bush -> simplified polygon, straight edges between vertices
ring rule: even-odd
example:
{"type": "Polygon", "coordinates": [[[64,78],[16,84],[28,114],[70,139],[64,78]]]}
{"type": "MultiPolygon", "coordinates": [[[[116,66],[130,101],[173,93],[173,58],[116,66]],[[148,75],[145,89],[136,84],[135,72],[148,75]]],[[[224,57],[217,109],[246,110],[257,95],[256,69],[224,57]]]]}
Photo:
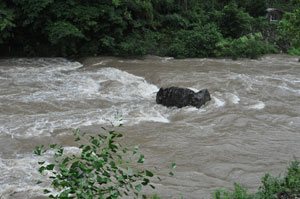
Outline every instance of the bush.
{"type": "Polygon", "coordinates": [[[291,163],[287,169],[287,173],[285,177],[281,178],[282,177],[273,177],[269,174],[266,174],[262,179],[262,185],[259,189],[257,193],[251,194],[247,194],[247,190],[241,187],[240,185],[236,184],[233,186],[235,187],[233,192],[226,190],[216,190],[214,194],[214,199],[295,199],[300,197],[300,172],[299,161],[295,160],[291,162],[291,163]]]}
{"type": "Polygon", "coordinates": [[[250,32],[251,32],[253,19],[249,14],[245,12],[240,8],[239,9],[235,1],[231,1],[228,5],[224,6],[224,7],[221,13],[218,17],[219,17],[218,23],[222,33],[225,38],[230,37],[235,39],[240,37],[250,32]]]}
{"type": "Polygon", "coordinates": [[[190,30],[183,30],[178,33],[168,48],[166,54],[168,56],[172,56],[177,58],[192,57],[211,57],[215,55],[214,52],[216,48],[216,44],[221,41],[223,37],[218,31],[216,25],[211,23],[212,24],[207,24],[203,26],[198,26],[190,30]]]}
{"type": "Polygon", "coordinates": [[[131,57],[129,56],[140,57],[145,55],[148,53],[153,54],[157,49],[157,41],[159,38],[159,34],[146,29],[143,29],[143,30],[135,32],[127,37],[125,37],[123,41],[117,46],[117,51],[116,55],[120,56],[131,57]]]}
{"type": "MultiPolygon", "coordinates": [[[[136,198],[147,198],[147,196],[140,193],[143,187],[148,186],[156,188],[150,183],[154,176],[153,172],[149,170],[135,168],[136,164],[143,164],[145,156],[141,154],[137,154],[138,147],[130,148],[122,146],[118,141],[124,135],[117,133],[114,129],[110,130],[103,129],[106,131],[96,136],[88,136],[82,133],[77,128],[73,134],[77,143],[80,143],[79,147],[81,151],[81,155],[68,155],[64,154],[64,147],[54,144],[50,145],[50,149],[55,150],[53,163],[37,162],[42,166],[38,169],[41,174],[48,173],[51,183],[55,190],[59,190],[58,194],[45,188],[44,194],[48,194],[49,198],[60,198],[67,199],[71,198],[84,199],[92,199],[96,198],[111,199],[116,199],[126,195],[136,198]]],[[[41,155],[45,153],[44,146],[36,147],[34,154],[41,155]]],[[[172,168],[176,167],[175,163],[172,163],[172,168]]],[[[174,175],[171,171],[169,175],[174,175]]],[[[154,197],[159,198],[156,195],[154,197]]]]}
{"type": "Polygon", "coordinates": [[[255,59],[267,53],[275,53],[276,51],[275,47],[273,45],[269,44],[267,40],[262,40],[262,36],[259,32],[255,34],[249,34],[248,36],[244,36],[237,39],[232,40],[230,39],[224,40],[217,44],[218,48],[218,49],[215,54],[218,56],[228,57],[232,57],[233,59],[242,58],[248,58],[255,59]]]}
{"type": "Polygon", "coordinates": [[[300,56],[300,48],[294,48],[292,47],[289,51],[288,49],[288,54],[292,55],[296,55],[300,56]]]}
{"type": "Polygon", "coordinates": [[[234,189],[233,193],[228,192],[230,191],[224,190],[216,190],[214,196],[215,199],[251,199],[253,198],[252,195],[247,194],[247,190],[242,187],[238,184],[235,183],[234,185],[234,189]]]}
{"type": "Polygon", "coordinates": [[[180,59],[184,58],[188,56],[188,50],[186,49],[185,42],[181,40],[178,38],[176,38],[172,43],[167,49],[167,50],[163,56],[169,56],[174,57],[178,59],[180,59]]]}
{"type": "Polygon", "coordinates": [[[119,49],[117,53],[118,56],[143,56],[145,55],[147,51],[144,45],[144,42],[140,39],[133,37],[129,37],[124,40],[126,41],[121,42],[119,45],[119,49]]]}

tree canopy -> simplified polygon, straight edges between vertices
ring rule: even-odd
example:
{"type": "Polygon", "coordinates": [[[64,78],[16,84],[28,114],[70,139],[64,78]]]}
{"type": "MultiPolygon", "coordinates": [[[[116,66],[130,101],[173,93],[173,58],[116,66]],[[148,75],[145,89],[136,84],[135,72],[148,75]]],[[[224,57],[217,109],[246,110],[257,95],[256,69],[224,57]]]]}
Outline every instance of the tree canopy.
{"type": "Polygon", "coordinates": [[[292,0],[292,2],[295,7],[294,11],[293,12],[289,12],[285,14],[283,19],[280,23],[280,27],[283,34],[287,35],[289,37],[294,39],[292,39],[292,43],[296,48],[300,48],[300,0],[292,0]]]}
{"type": "MultiPolygon", "coordinates": [[[[264,49],[270,49],[266,52],[276,52],[276,44],[268,42],[270,33],[265,31],[266,27],[273,26],[263,19],[267,5],[267,1],[239,0],[228,0],[224,1],[218,0],[207,1],[201,0],[2,0],[0,4],[0,56],[88,56],[104,55],[123,56],[142,56],[146,54],[155,54],[163,56],[188,57],[231,56],[228,52],[223,52],[220,44],[232,44],[233,40],[244,41],[246,46],[250,45],[249,40],[239,40],[243,37],[250,38],[252,34],[261,33],[263,37],[255,41],[253,52],[259,55],[266,53],[264,49]]],[[[286,26],[291,27],[296,25],[290,19],[286,26]]],[[[239,48],[239,45],[233,46],[229,48],[239,48]]],[[[239,49],[230,49],[234,52],[239,49]]],[[[247,58],[248,55],[240,55],[247,58]]]]}

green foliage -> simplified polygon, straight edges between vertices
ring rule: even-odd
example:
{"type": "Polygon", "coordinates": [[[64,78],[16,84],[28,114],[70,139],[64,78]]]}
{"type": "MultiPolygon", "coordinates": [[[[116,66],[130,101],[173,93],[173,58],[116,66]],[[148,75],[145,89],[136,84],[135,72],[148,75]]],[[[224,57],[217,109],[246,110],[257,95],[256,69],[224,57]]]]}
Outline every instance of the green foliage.
{"type": "Polygon", "coordinates": [[[285,177],[281,178],[277,178],[273,177],[268,174],[267,174],[262,178],[262,182],[263,184],[259,189],[258,195],[262,198],[270,199],[281,198],[289,198],[295,197],[293,198],[300,197],[300,172],[299,161],[296,160],[292,162],[291,163],[287,169],[287,174],[285,177]]]}
{"type": "Polygon", "coordinates": [[[11,9],[7,9],[6,5],[4,2],[0,2],[0,44],[2,43],[8,38],[13,36],[12,30],[16,25],[14,24],[14,20],[15,16],[13,10],[11,9]]]}
{"type": "Polygon", "coordinates": [[[292,48],[288,50],[288,54],[292,55],[296,55],[300,56],[300,48],[296,49],[297,48],[292,48]]]}
{"type": "Polygon", "coordinates": [[[78,28],[71,24],[67,22],[59,21],[49,26],[48,30],[49,32],[49,41],[53,44],[58,44],[59,42],[63,42],[64,40],[69,39],[84,38],[84,36],[78,28]]]}
{"type": "Polygon", "coordinates": [[[219,26],[221,27],[221,31],[224,37],[238,38],[250,32],[252,28],[251,25],[253,18],[247,13],[242,10],[242,9],[238,8],[238,5],[234,2],[236,1],[232,1],[232,2],[224,7],[219,17],[219,26]]]}
{"type": "Polygon", "coordinates": [[[172,13],[174,14],[169,14],[164,16],[162,20],[162,26],[167,27],[167,26],[178,29],[185,29],[188,25],[189,23],[187,19],[176,13],[172,13]]]}
{"type": "MultiPolygon", "coordinates": [[[[95,136],[88,136],[77,129],[73,133],[75,140],[78,144],[81,152],[78,156],[77,154],[69,155],[65,154],[64,147],[56,144],[52,144],[48,147],[56,152],[53,154],[54,162],[49,164],[45,161],[39,162],[40,167],[38,170],[43,176],[46,172],[52,182],[51,184],[55,190],[59,190],[59,193],[46,189],[43,192],[51,198],[67,198],[90,199],[96,198],[115,199],[125,196],[129,196],[133,198],[148,198],[142,192],[143,187],[148,187],[155,188],[151,182],[155,176],[152,171],[144,169],[137,169],[137,164],[143,164],[145,159],[144,155],[137,153],[138,147],[130,148],[120,144],[119,140],[124,134],[118,133],[113,129],[108,131],[104,128],[104,132],[95,136]]],[[[43,145],[35,149],[34,153],[37,155],[43,155],[46,151],[43,145]]],[[[173,163],[172,168],[177,167],[173,163]]],[[[38,184],[43,182],[39,181],[38,184]]]]}
{"type": "Polygon", "coordinates": [[[177,58],[192,57],[209,57],[214,56],[214,52],[216,48],[216,44],[222,40],[222,35],[218,31],[217,27],[213,24],[207,24],[203,26],[198,26],[190,30],[183,30],[177,33],[177,37],[173,40],[171,44],[168,48],[166,54],[168,56],[173,56],[177,58]]]}
{"type": "Polygon", "coordinates": [[[267,0],[246,0],[248,1],[242,0],[237,0],[239,7],[244,8],[245,10],[245,12],[249,13],[249,15],[253,17],[257,17],[264,16],[266,14],[267,4],[267,0]]]}
{"type": "Polygon", "coordinates": [[[214,199],[295,199],[300,196],[300,172],[299,161],[295,160],[291,162],[291,163],[287,169],[287,173],[285,177],[274,177],[269,174],[265,174],[265,175],[262,179],[262,186],[260,186],[257,193],[251,194],[247,194],[247,190],[243,188],[238,184],[234,184],[234,191],[232,192],[225,190],[216,190],[214,194],[214,199]]]}
{"type": "MultiPolygon", "coordinates": [[[[230,41],[258,32],[262,32],[264,39],[268,38],[270,42],[276,45],[285,52],[289,46],[287,39],[292,38],[294,47],[297,48],[299,20],[299,10],[298,1],[294,1],[295,10],[291,14],[287,14],[280,26],[283,33],[277,39],[278,31],[273,35],[264,34],[269,27],[264,20],[256,18],[264,15],[267,0],[215,0],[211,1],[197,0],[109,0],[102,1],[94,0],[83,1],[73,0],[5,0],[0,2],[0,55],[25,56],[91,56],[104,55],[127,56],[142,56],[149,53],[154,54],[173,56],[178,58],[189,57],[211,57],[220,55],[215,45],[223,40],[230,41]]],[[[257,47],[256,43],[247,47],[257,47]]],[[[241,45],[230,42],[234,46],[241,45]]]]}
{"type": "Polygon", "coordinates": [[[270,44],[265,40],[262,40],[262,36],[259,32],[255,34],[250,34],[247,36],[243,36],[237,39],[232,40],[230,39],[221,41],[221,42],[217,44],[218,49],[219,48],[216,52],[217,57],[218,56],[231,57],[234,59],[241,58],[249,58],[253,59],[257,58],[262,55],[268,53],[275,53],[276,49],[270,44]]]}
{"type": "Polygon", "coordinates": [[[234,190],[231,194],[229,191],[225,190],[216,190],[214,194],[214,198],[217,199],[252,199],[253,197],[252,195],[248,194],[247,195],[247,190],[242,187],[238,184],[235,183],[234,186],[234,190]]]}
{"type": "Polygon", "coordinates": [[[120,42],[117,47],[118,48],[117,52],[118,53],[114,55],[131,57],[134,56],[138,56],[140,57],[146,55],[147,53],[152,54],[155,52],[157,44],[157,40],[158,35],[154,32],[144,29],[144,30],[134,33],[133,33],[127,37],[124,38],[124,41],[120,42]]]}
{"type": "Polygon", "coordinates": [[[287,36],[289,36],[289,38],[293,38],[292,40],[292,44],[295,48],[299,48],[300,46],[300,4],[300,0],[293,0],[292,2],[295,8],[293,12],[289,12],[285,13],[283,20],[280,21],[279,26],[281,33],[287,36]]]}
{"type": "Polygon", "coordinates": [[[36,22],[40,16],[44,14],[43,12],[50,4],[54,3],[54,0],[42,0],[44,1],[38,0],[13,0],[14,3],[15,1],[16,6],[20,6],[22,9],[22,13],[23,14],[19,13],[23,18],[21,26],[27,26],[25,25],[31,24],[36,22]]]}

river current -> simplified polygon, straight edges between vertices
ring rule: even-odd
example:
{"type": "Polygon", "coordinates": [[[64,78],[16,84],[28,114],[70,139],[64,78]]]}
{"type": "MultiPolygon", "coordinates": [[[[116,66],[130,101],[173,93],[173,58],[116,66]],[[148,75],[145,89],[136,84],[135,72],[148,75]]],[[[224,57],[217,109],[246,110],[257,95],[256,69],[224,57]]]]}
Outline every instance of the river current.
{"type": "Polygon", "coordinates": [[[253,192],[260,186],[261,177],[267,172],[276,176],[283,173],[285,168],[294,157],[300,159],[300,64],[297,57],[282,55],[268,55],[258,60],[196,59],[187,59],[179,60],[150,56],[142,60],[105,57],[88,58],[78,61],[71,61],[61,58],[21,58],[0,60],[0,199],[32,199],[44,198],[42,191],[45,185],[35,183],[40,179],[47,179],[38,173],[38,163],[42,158],[32,153],[36,145],[58,143],[65,145],[67,151],[77,151],[71,140],[72,129],[79,128],[94,135],[101,131],[101,126],[109,126],[111,122],[116,122],[116,116],[122,118],[124,126],[118,130],[124,133],[123,142],[130,144],[138,144],[141,153],[145,154],[145,167],[151,169],[157,166],[162,182],[155,181],[156,189],[147,193],[156,193],[166,199],[176,199],[182,194],[186,199],[210,199],[215,189],[226,188],[232,189],[234,182],[241,184],[253,192]],[[186,107],[181,109],[164,107],[155,103],[156,92],[161,88],[171,86],[187,87],[196,91],[207,87],[213,99],[202,108],[186,107]],[[168,166],[175,161],[177,165],[174,177],[168,177],[168,166]]]}

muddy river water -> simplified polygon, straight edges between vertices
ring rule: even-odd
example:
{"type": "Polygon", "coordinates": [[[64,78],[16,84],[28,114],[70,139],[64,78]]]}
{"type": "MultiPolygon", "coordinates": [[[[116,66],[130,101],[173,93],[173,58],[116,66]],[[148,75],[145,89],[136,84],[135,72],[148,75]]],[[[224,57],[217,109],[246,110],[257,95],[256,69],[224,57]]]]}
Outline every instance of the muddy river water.
{"type": "Polygon", "coordinates": [[[156,193],[166,199],[179,198],[180,194],[189,199],[213,199],[213,190],[220,188],[233,188],[233,182],[240,183],[252,192],[256,190],[264,173],[268,172],[276,176],[282,173],[293,157],[300,158],[300,64],[297,57],[282,55],[269,55],[257,60],[197,59],[187,59],[179,60],[150,56],[142,60],[107,57],[88,58],[78,61],[69,61],[62,58],[4,59],[0,61],[0,199],[21,199],[43,198],[43,184],[37,185],[36,181],[42,178],[37,170],[40,157],[33,155],[32,151],[36,145],[51,143],[60,143],[67,146],[66,150],[72,151],[76,149],[70,140],[73,129],[79,128],[92,134],[98,133],[102,126],[106,126],[115,121],[116,112],[123,119],[124,127],[118,129],[124,133],[123,141],[129,144],[138,144],[141,153],[145,154],[145,167],[150,168],[159,167],[158,173],[164,180],[155,182],[156,189],[150,193],[156,193]],[[187,107],[180,109],[164,107],[155,103],[155,96],[159,88],[171,86],[187,87],[196,90],[207,88],[213,99],[201,109],[187,107]],[[177,166],[174,177],[169,177],[167,166],[176,161],[177,166]]]}

